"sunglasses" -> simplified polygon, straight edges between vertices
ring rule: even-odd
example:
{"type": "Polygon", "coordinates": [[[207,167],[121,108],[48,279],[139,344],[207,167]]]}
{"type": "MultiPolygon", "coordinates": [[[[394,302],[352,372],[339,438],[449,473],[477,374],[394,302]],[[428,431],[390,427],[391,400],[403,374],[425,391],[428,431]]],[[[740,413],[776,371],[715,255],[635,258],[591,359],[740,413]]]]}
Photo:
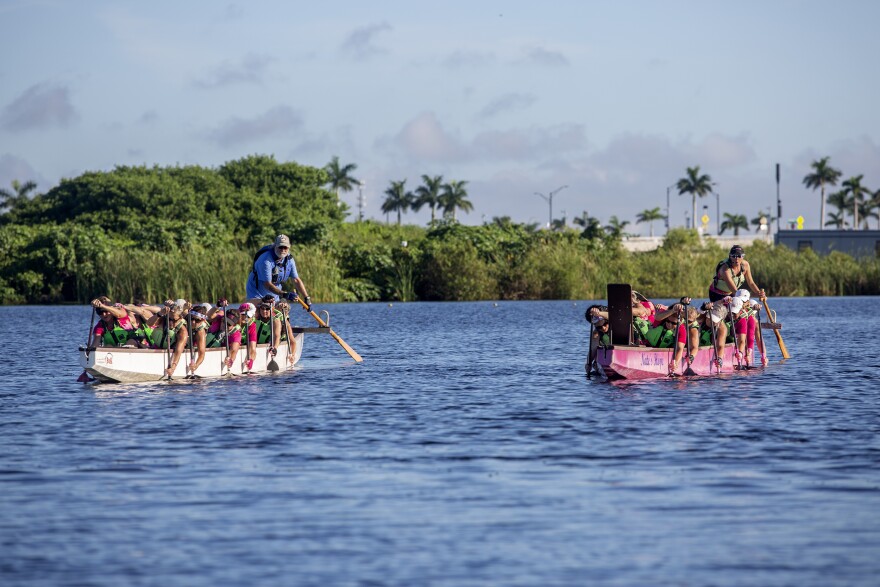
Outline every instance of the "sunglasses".
{"type": "Polygon", "coordinates": [[[734,255],[730,255],[730,258],[736,259],[737,258],[742,258],[745,256],[741,254],[736,254],[734,255]]]}

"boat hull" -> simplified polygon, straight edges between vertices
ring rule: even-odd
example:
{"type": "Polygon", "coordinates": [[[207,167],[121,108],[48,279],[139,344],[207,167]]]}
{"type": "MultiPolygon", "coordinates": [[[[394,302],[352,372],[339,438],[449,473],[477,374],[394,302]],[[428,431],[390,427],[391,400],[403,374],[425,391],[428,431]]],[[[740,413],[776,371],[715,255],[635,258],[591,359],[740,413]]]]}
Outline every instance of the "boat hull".
{"type": "MultiPolygon", "coordinates": [[[[88,349],[81,347],[79,352],[81,365],[87,373],[102,383],[136,383],[158,381],[166,377],[164,372],[168,363],[168,356],[165,350],[141,349],[118,347],[101,347],[88,349]]],[[[206,349],[205,358],[196,371],[196,376],[203,378],[220,377],[229,373],[236,375],[247,373],[257,374],[269,373],[268,364],[271,360],[268,344],[257,345],[256,355],[251,371],[246,371],[247,350],[243,346],[238,352],[232,368],[228,370],[225,365],[226,348],[216,348],[206,349]]],[[[295,346],[292,360],[288,360],[288,349],[286,343],[279,346],[275,360],[280,369],[291,368],[298,362],[301,356],[304,337],[302,333],[294,334],[295,346]]],[[[186,368],[190,360],[189,350],[185,350],[173,374],[171,379],[184,379],[187,375],[186,368]]]]}
{"type": "MultiPolygon", "coordinates": [[[[673,353],[671,349],[662,349],[639,346],[610,346],[597,349],[596,361],[602,375],[609,380],[636,380],[669,376],[668,364],[672,359],[673,353]]],[[[734,344],[726,345],[722,358],[722,364],[720,372],[713,363],[714,353],[712,347],[702,347],[698,349],[690,366],[692,371],[689,375],[708,376],[720,373],[732,373],[737,371],[738,364],[734,358],[734,344]]],[[[682,375],[688,367],[684,357],[675,368],[676,375],[682,375]]]]}

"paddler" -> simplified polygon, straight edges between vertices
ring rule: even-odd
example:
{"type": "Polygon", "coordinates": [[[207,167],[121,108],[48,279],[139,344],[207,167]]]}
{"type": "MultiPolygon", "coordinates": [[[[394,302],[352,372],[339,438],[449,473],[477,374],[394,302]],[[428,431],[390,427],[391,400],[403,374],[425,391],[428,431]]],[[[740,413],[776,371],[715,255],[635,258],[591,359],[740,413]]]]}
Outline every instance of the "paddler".
{"type": "Polygon", "coordinates": [[[276,301],[282,298],[292,301],[296,299],[300,294],[307,307],[307,311],[311,309],[311,301],[305,286],[298,274],[295,262],[290,252],[290,241],[288,236],[282,234],[277,236],[273,244],[262,247],[255,256],[252,269],[248,276],[246,287],[246,296],[249,302],[257,305],[261,303],[263,298],[268,295],[276,301]],[[282,284],[289,279],[292,280],[295,290],[287,292],[282,289],[282,284]]]}
{"type": "Polygon", "coordinates": [[[745,285],[757,297],[763,300],[766,296],[764,291],[755,284],[748,261],[745,260],[743,247],[735,244],[730,250],[728,258],[718,263],[713,280],[709,287],[709,301],[716,302],[728,296],[732,296],[745,285]]]}

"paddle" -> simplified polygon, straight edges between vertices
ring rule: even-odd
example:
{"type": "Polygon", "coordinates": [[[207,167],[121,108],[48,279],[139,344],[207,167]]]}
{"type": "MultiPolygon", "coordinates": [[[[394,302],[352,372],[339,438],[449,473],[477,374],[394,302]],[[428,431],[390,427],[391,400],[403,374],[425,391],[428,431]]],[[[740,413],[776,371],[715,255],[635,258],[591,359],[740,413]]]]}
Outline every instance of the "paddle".
{"type": "MultiPolygon", "coordinates": [[[[190,362],[186,370],[189,371],[190,369],[189,365],[193,365],[195,358],[193,344],[192,315],[188,313],[187,316],[190,356],[190,362]]],[[[193,378],[193,374],[188,372],[185,378],[193,378]]]]}
{"type": "Polygon", "coordinates": [[[766,367],[767,361],[766,348],[764,343],[762,334],[761,330],[760,309],[756,310],[756,318],[758,323],[757,334],[758,341],[760,349],[762,356],[762,365],[766,367]]]}
{"type": "Polygon", "coordinates": [[[677,320],[676,325],[673,331],[673,339],[672,344],[670,347],[670,359],[668,367],[668,377],[676,377],[675,370],[677,366],[675,360],[675,355],[678,351],[678,339],[682,323],[682,307],[679,307],[677,314],[677,320]]]}
{"type": "Polygon", "coordinates": [[[318,323],[320,326],[328,328],[330,334],[346,351],[356,362],[363,362],[362,357],[353,349],[337,334],[331,329],[327,325],[314,311],[310,310],[308,305],[301,299],[298,296],[296,299],[309,313],[318,323]]]}
{"type": "Polygon", "coordinates": [[[716,327],[711,315],[710,311],[707,311],[707,314],[710,325],[710,331],[712,336],[713,356],[713,363],[716,368],[716,373],[720,374],[721,370],[721,366],[719,363],[720,358],[718,354],[717,343],[716,327]]]}
{"type": "Polygon", "coordinates": [[[735,324],[735,318],[732,311],[730,301],[727,305],[728,313],[728,317],[730,320],[731,333],[732,333],[734,349],[734,356],[737,362],[736,370],[742,370],[742,356],[738,349],[738,345],[736,329],[735,324]]]}
{"type": "MultiPolygon", "coordinates": [[[[589,314],[589,310],[588,309],[587,318],[590,325],[590,333],[588,341],[588,358],[587,379],[591,380],[594,359],[593,350],[593,325],[592,318],[589,314]]],[[[597,347],[598,350],[598,344],[597,347]]]]}
{"type": "Polygon", "coordinates": [[[274,325],[275,319],[275,305],[273,300],[270,310],[270,334],[271,338],[269,350],[267,352],[271,358],[266,368],[271,372],[276,372],[280,369],[275,359],[274,337],[275,329],[274,325]]]}
{"type": "Polygon", "coordinates": [[[773,331],[777,340],[784,359],[789,359],[790,355],[787,350],[779,329],[782,325],[777,324],[772,311],[769,306],[766,296],[762,301],[767,309],[768,320],[774,325],[773,331]]]}
{"type": "MultiPolygon", "coordinates": [[[[169,318],[170,310],[166,305],[165,324],[165,330],[164,334],[166,350],[167,364],[167,369],[171,370],[172,366],[172,357],[170,347],[169,318]]],[[[171,380],[171,374],[169,374],[167,379],[171,380]]]]}
{"type": "Polygon", "coordinates": [[[231,367],[229,364],[229,325],[227,313],[227,305],[223,303],[222,307],[223,311],[223,326],[224,332],[225,352],[226,358],[223,364],[227,367],[227,371],[226,375],[231,374],[231,367]]]}
{"type": "Polygon", "coordinates": [[[292,330],[288,328],[289,322],[289,317],[286,311],[282,311],[283,322],[283,326],[286,336],[286,340],[288,348],[288,363],[292,365],[293,353],[291,346],[292,330]]]}
{"type": "Polygon", "coordinates": [[[682,374],[688,376],[698,375],[692,368],[690,334],[690,325],[688,313],[690,302],[684,304],[685,334],[686,339],[685,344],[685,350],[687,354],[686,361],[688,366],[682,374]]]}
{"type": "MultiPolygon", "coordinates": [[[[96,308],[92,305],[92,312],[89,320],[86,347],[86,359],[89,358],[91,349],[90,344],[92,341],[94,324],[96,313],[96,308]]],[[[76,381],[86,383],[92,380],[85,369],[76,381]]]]}

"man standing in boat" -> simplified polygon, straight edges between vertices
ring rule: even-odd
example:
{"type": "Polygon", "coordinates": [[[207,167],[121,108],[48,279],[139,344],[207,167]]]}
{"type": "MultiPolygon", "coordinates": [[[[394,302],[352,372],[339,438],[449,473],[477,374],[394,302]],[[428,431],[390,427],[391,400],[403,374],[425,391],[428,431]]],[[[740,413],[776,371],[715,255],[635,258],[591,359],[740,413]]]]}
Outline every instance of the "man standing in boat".
{"type": "Polygon", "coordinates": [[[748,261],[745,260],[743,247],[735,244],[730,250],[728,259],[721,261],[716,267],[716,273],[709,287],[709,299],[713,302],[718,301],[728,296],[733,296],[737,290],[742,289],[744,284],[760,299],[765,299],[765,292],[755,284],[748,261]]]}
{"type": "Polygon", "coordinates": [[[268,245],[260,249],[254,259],[254,263],[246,284],[246,296],[253,304],[259,304],[264,296],[270,296],[277,301],[281,298],[289,300],[296,300],[298,291],[307,306],[311,310],[311,301],[304,284],[298,274],[295,262],[290,253],[290,241],[288,236],[282,234],[277,237],[272,245],[268,245]],[[282,284],[289,279],[293,280],[295,291],[286,292],[282,288],[282,284]]]}

